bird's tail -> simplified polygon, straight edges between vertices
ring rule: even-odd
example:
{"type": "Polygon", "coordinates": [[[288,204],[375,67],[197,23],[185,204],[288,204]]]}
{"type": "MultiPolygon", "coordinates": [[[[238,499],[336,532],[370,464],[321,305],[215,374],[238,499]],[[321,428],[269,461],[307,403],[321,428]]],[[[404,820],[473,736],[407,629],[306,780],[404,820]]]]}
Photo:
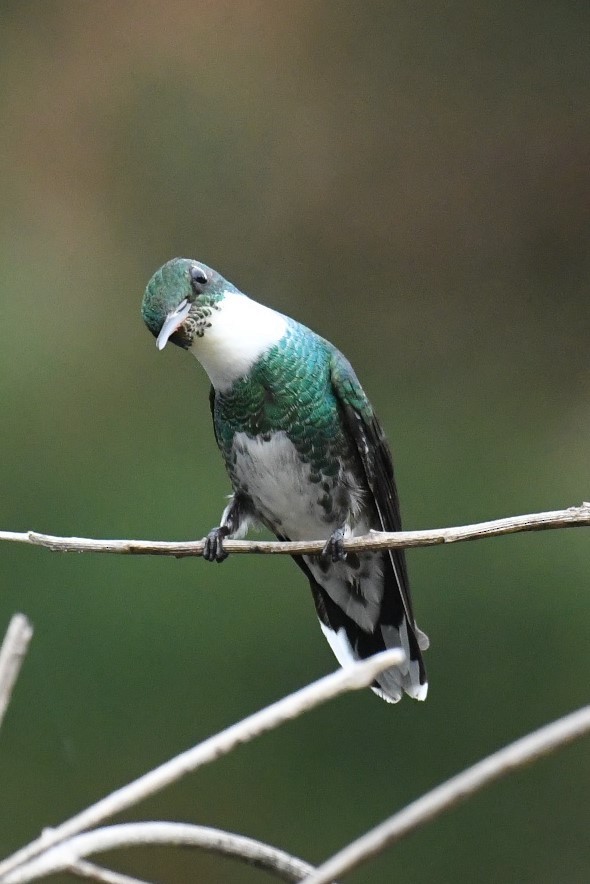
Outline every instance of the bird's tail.
{"type": "Polygon", "coordinates": [[[429,638],[416,626],[411,609],[408,611],[400,590],[397,573],[390,556],[386,554],[382,561],[386,588],[382,595],[374,628],[364,628],[338,605],[312,572],[310,566],[302,556],[293,556],[294,560],[308,578],[321,628],[332,650],[342,667],[392,648],[401,648],[405,654],[404,662],[381,673],[372,686],[373,691],[387,702],[397,703],[405,693],[416,700],[426,700],[428,685],[422,654],[429,646],[429,638]]]}
{"type": "Polygon", "coordinates": [[[400,647],[404,650],[406,657],[405,662],[382,672],[371,687],[375,693],[388,702],[395,703],[401,699],[404,692],[416,700],[426,700],[428,685],[421,652],[429,646],[428,638],[414,623],[410,623],[404,610],[393,622],[386,609],[373,632],[365,631],[338,606],[312,576],[308,574],[318,617],[323,632],[339,663],[344,666],[358,660],[365,659],[386,649],[400,647]]]}

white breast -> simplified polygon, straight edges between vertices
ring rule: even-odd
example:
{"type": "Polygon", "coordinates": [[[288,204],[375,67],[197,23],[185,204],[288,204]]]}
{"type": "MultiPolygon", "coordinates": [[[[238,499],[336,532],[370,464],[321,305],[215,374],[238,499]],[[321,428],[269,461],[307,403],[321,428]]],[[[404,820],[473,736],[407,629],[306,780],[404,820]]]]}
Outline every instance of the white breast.
{"type": "Polygon", "coordinates": [[[210,323],[202,337],[195,337],[190,349],[206,371],[214,387],[221,391],[229,389],[237,379],[243,377],[269,348],[280,341],[287,329],[287,321],[285,317],[269,308],[252,300],[245,295],[235,292],[226,292],[222,302],[211,312],[210,323]]]}
{"type": "Polygon", "coordinates": [[[259,513],[279,532],[294,540],[328,538],[335,528],[323,520],[324,511],[318,502],[322,494],[321,485],[312,483],[309,478],[311,469],[309,464],[302,463],[293,444],[284,431],[275,433],[268,441],[250,437],[243,433],[237,433],[234,439],[234,450],[236,454],[235,472],[240,485],[244,487],[259,513]]]}
{"type": "MultiPolygon", "coordinates": [[[[321,484],[310,482],[310,465],[301,462],[294,446],[284,431],[276,433],[267,441],[252,438],[241,432],[234,437],[235,469],[236,477],[252,501],[259,514],[276,532],[294,540],[328,539],[336,528],[344,528],[347,536],[367,533],[370,524],[359,510],[360,498],[351,497],[353,511],[346,514],[343,522],[339,522],[336,515],[326,522],[326,512],[319,502],[324,493],[321,484]]],[[[314,577],[330,596],[361,628],[372,631],[379,617],[383,590],[383,576],[380,557],[368,553],[357,556],[358,564],[352,566],[346,561],[331,563],[328,570],[314,557],[304,557],[314,577]],[[351,591],[351,586],[356,582],[358,595],[351,591]]],[[[337,657],[342,663],[344,652],[340,641],[337,648],[333,646],[337,657]]]]}
{"type": "Polygon", "coordinates": [[[320,504],[320,500],[325,495],[321,483],[310,481],[311,465],[301,461],[295,447],[283,430],[272,435],[270,439],[253,438],[244,433],[237,433],[234,438],[233,446],[236,457],[235,468],[236,477],[263,518],[279,533],[283,533],[292,540],[328,539],[336,528],[346,527],[351,535],[364,534],[370,529],[362,513],[362,498],[349,489],[350,508],[341,522],[335,512],[334,518],[326,520],[326,511],[320,504]]]}

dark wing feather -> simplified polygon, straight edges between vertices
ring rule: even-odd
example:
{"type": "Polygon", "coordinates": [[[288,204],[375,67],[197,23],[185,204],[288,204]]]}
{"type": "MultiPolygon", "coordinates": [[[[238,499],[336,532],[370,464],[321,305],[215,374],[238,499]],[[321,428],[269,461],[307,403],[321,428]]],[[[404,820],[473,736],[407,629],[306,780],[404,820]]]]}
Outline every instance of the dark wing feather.
{"type": "MultiPolygon", "coordinates": [[[[350,437],[354,441],[368,486],[373,494],[381,529],[385,531],[398,531],[402,528],[399,502],[394,477],[391,451],[380,423],[351,365],[341,353],[334,348],[331,364],[331,376],[334,393],[340,405],[344,422],[350,437]]],[[[400,549],[388,550],[389,557],[399,592],[409,623],[416,628],[410,594],[408,575],[404,551],[400,549]]]]}
{"type": "Polygon", "coordinates": [[[214,432],[216,441],[219,448],[221,448],[220,440],[217,431],[215,416],[215,390],[212,384],[209,393],[209,402],[213,425],[214,432]]]}

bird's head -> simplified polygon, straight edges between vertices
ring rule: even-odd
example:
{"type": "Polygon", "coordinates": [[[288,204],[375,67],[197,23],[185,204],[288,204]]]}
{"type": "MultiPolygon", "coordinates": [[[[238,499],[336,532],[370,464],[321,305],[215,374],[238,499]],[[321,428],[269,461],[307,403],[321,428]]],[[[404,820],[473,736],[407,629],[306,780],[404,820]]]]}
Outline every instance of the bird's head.
{"type": "Polygon", "coordinates": [[[228,389],[237,379],[244,376],[264,353],[281,339],[287,330],[287,318],[250,299],[215,271],[200,262],[183,258],[175,258],[163,265],[153,276],[146,288],[142,303],[142,318],[155,338],[160,351],[170,341],[193,354],[206,370],[213,385],[220,390],[228,389]]]}
{"type": "Polygon", "coordinates": [[[200,262],[183,258],[174,258],[158,269],[147,284],[142,303],[142,316],[145,323],[157,340],[157,346],[161,351],[168,341],[189,350],[195,338],[202,337],[211,326],[212,318],[221,308],[226,294],[237,291],[234,286],[215,271],[200,262]]]}

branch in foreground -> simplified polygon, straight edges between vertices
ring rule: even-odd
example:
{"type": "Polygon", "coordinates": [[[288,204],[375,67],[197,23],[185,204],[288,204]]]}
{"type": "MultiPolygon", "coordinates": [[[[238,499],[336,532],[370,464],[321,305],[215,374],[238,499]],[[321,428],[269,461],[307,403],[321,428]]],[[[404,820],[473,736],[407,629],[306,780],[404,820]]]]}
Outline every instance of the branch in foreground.
{"type": "Polygon", "coordinates": [[[490,783],[579,739],[590,732],[590,704],[543,727],[503,748],[437,787],[350,844],[323,864],[308,878],[304,879],[304,884],[329,884],[339,876],[349,872],[370,858],[455,805],[459,804],[490,783]]]}
{"type": "Polygon", "coordinates": [[[33,634],[33,628],[29,620],[23,614],[17,613],[11,619],[4,640],[0,649],[0,726],[2,725],[3,719],[11,697],[13,689],[19,674],[33,634]]]}
{"type": "Polygon", "coordinates": [[[8,874],[48,849],[85,830],[101,823],[108,818],[129,808],[200,767],[228,753],[237,746],[262,734],[345,692],[368,687],[381,672],[404,661],[404,653],[399,649],[391,649],[341,669],[307,686],[246,718],[179,755],[112,793],[55,828],[45,830],[40,837],[0,863],[0,883],[5,884],[8,874]]]}
{"type": "MultiPolygon", "coordinates": [[[[524,532],[576,527],[590,526],[590,503],[585,502],[581,505],[555,511],[509,517],[470,525],[438,529],[392,532],[375,532],[343,541],[344,550],[350,552],[431,546],[524,532]]],[[[101,539],[53,536],[32,531],[24,532],[0,531],[0,541],[24,543],[64,552],[92,552],[112,554],[155,555],[173,556],[177,558],[203,555],[204,540],[172,542],[125,539],[101,539]]],[[[232,554],[320,554],[325,546],[325,539],[295,542],[228,540],[223,541],[225,550],[232,554]]]]}
{"type": "MultiPolygon", "coordinates": [[[[254,839],[209,827],[180,823],[151,821],[110,826],[76,836],[49,850],[30,862],[21,866],[3,879],[8,884],[22,884],[76,867],[81,859],[96,853],[135,846],[162,845],[197,847],[208,851],[242,860],[255,867],[271,872],[284,881],[293,882],[300,881],[313,873],[314,869],[311,865],[281,850],[254,839]]],[[[119,874],[104,870],[108,877],[119,874]]]]}
{"type": "Polygon", "coordinates": [[[82,878],[97,881],[101,884],[149,884],[149,882],[117,872],[111,870],[83,860],[77,860],[66,867],[65,871],[82,878]]]}

